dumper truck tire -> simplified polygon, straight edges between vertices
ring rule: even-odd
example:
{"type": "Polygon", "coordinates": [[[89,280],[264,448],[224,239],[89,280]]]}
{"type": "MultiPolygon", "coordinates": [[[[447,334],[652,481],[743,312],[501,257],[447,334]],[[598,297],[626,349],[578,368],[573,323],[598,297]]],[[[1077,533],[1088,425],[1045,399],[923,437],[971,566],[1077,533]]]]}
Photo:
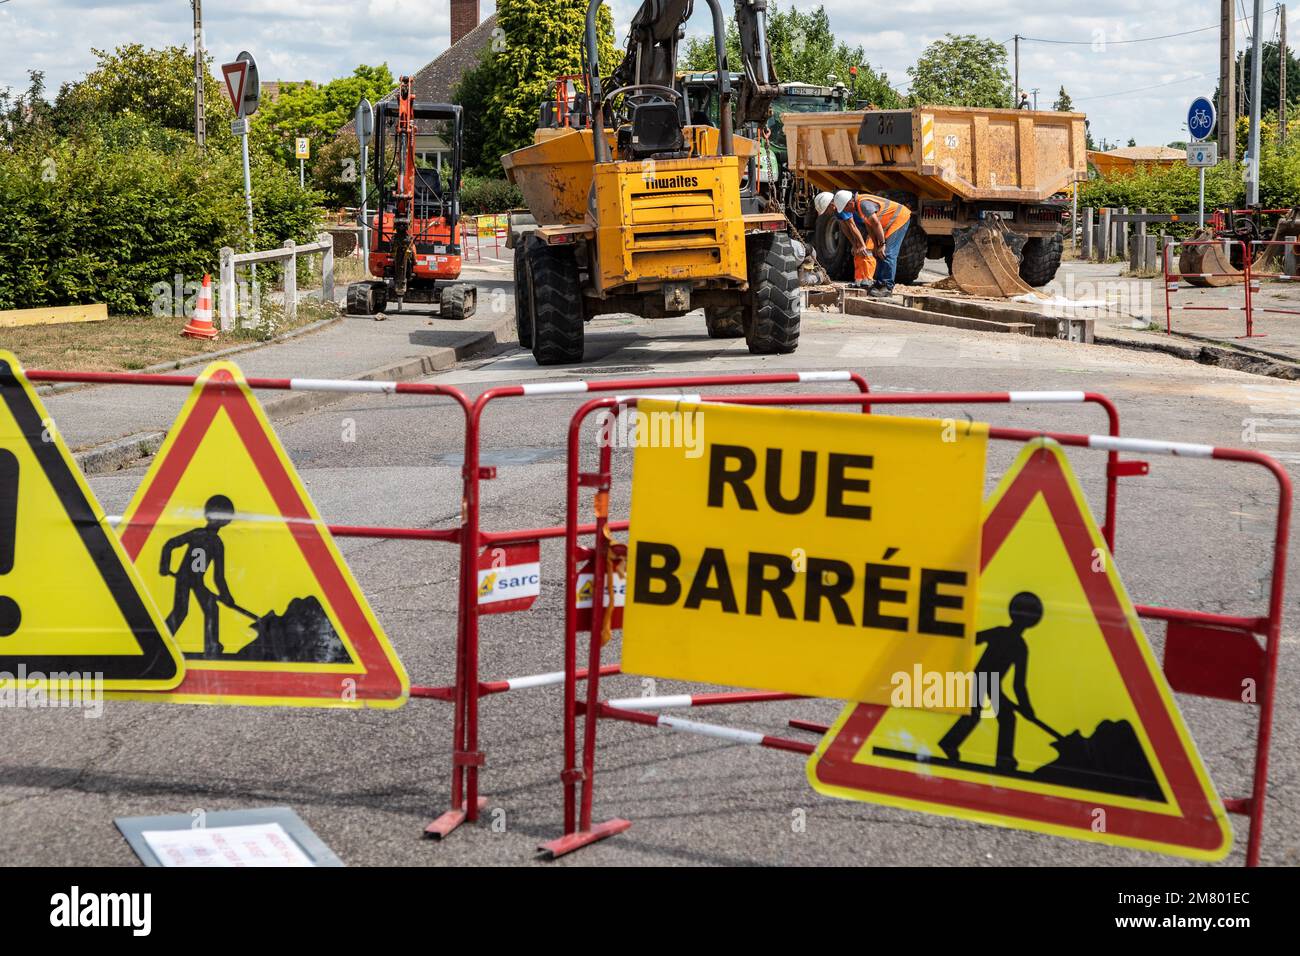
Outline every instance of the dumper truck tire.
{"type": "Polygon", "coordinates": [[[710,338],[719,339],[739,338],[745,336],[744,321],[745,309],[743,305],[724,307],[706,307],[704,311],[707,333],[710,338]]]}
{"type": "Polygon", "coordinates": [[[750,288],[745,295],[744,332],[749,351],[754,354],[787,354],[797,350],[800,329],[800,290],[798,273],[800,260],[789,237],[785,233],[751,234],[746,244],[750,288]]]}
{"type": "Polygon", "coordinates": [[[849,241],[843,234],[833,211],[829,210],[817,217],[813,235],[813,243],[819,261],[832,281],[854,281],[854,263],[849,241]]]}
{"type": "Polygon", "coordinates": [[[554,247],[536,241],[525,248],[528,304],[531,321],[531,349],[539,366],[580,363],[584,354],[584,319],[582,305],[582,293],[576,259],[571,249],[554,247]]]}
{"type": "Polygon", "coordinates": [[[515,324],[519,345],[526,349],[532,349],[532,320],[528,302],[526,265],[524,257],[526,248],[531,240],[531,236],[526,235],[514,244],[514,286],[515,324]]]}
{"type": "Polygon", "coordinates": [[[1024,246],[1019,267],[1019,274],[1028,285],[1037,287],[1043,286],[1052,281],[1060,265],[1062,254],[1062,236],[1058,234],[1051,237],[1034,237],[1027,240],[1024,246]]]}

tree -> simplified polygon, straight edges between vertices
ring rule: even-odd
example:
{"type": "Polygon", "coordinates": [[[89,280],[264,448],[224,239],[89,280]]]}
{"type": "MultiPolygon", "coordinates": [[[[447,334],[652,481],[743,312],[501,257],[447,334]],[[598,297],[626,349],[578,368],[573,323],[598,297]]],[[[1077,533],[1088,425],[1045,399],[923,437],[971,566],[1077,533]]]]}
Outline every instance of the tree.
{"type": "Polygon", "coordinates": [[[911,85],[909,99],[912,105],[928,104],[985,107],[1006,107],[1012,81],[1007,66],[1007,50],[999,43],[967,34],[960,35],[946,34],[944,39],[930,43],[914,66],[908,68],[911,85]]]}
{"type": "MultiPolygon", "coordinates": [[[[780,81],[825,85],[841,82],[849,87],[854,100],[884,108],[901,107],[903,99],[890,86],[887,76],[871,67],[861,46],[853,48],[835,38],[824,6],[805,14],[795,9],[783,10],[771,3],[767,33],[776,75],[780,81]]],[[[684,69],[706,71],[715,70],[716,64],[712,33],[704,36],[689,38],[680,58],[684,69]]],[[[727,54],[729,67],[735,71],[741,64],[739,37],[734,18],[730,18],[727,27],[727,54]]]]}
{"type": "Polygon", "coordinates": [[[1136,138],[1130,137],[1126,145],[1129,147],[1136,147],[1137,145],[1136,138]]]}
{"type": "MultiPolygon", "coordinates": [[[[194,67],[192,52],[182,45],[150,50],[137,43],[121,46],[111,53],[92,48],[98,62],[97,67],[79,82],[63,84],[54,106],[55,122],[64,133],[120,117],[138,115],[161,128],[194,134],[194,67]]],[[[205,106],[208,143],[219,147],[233,145],[235,139],[229,128],[234,113],[223,86],[205,69],[205,106]]]]}
{"type": "Polygon", "coordinates": [[[1074,108],[1071,98],[1062,84],[1059,90],[1058,96],[1052,107],[1053,110],[1061,112],[1072,112],[1074,108]]]}
{"type": "MultiPolygon", "coordinates": [[[[477,148],[476,167],[500,175],[499,156],[531,143],[537,124],[540,105],[556,76],[582,74],[584,33],[587,4],[584,0],[497,0],[497,22],[500,29],[479,65],[464,76],[456,92],[462,105],[466,107],[468,133],[477,148]]],[[[598,16],[598,54],[601,72],[607,75],[616,63],[612,15],[607,4],[601,6],[598,16]]]]}
{"type": "Polygon", "coordinates": [[[341,129],[353,116],[358,103],[364,98],[374,101],[390,93],[397,85],[386,63],[374,68],[364,64],[355,68],[351,76],[339,78],[322,85],[311,83],[284,83],[276,100],[262,103],[251,126],[252,144],[276,157],[287,166],[296,167],[294,155],[294,137],[307,136],[312,139],[313,152],[318,152],[333,142],[341,129]]]}
{"type": "Polygon", "coordinates": [[[492,51],[488,46],[483,52],[478,65],[465,72],[452,94],[452,101],[462,106],[465,119],[463,129],[462,151],[465,169],[486,176],[501,176],[500,155],[487,152],[486,143],[492,124],[483,120],[490,115],[489,101],[494,91],[496,82],[491,63],[492,51]]]}

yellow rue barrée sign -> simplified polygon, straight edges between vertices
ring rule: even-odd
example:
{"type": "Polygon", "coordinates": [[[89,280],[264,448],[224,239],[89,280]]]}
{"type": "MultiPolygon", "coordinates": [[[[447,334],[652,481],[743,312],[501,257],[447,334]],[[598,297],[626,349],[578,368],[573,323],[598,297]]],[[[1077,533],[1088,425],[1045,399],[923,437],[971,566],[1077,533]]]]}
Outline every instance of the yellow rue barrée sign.
{"type": "Polygon", "coordinates": [[[639,420],[668,424],[645,438],[691,434],[692,443],[638,439],[635,453],[629,539],[629,592],[624,616],[623,664],[624,672],[875,703],[889,703],[896,673],[968,671],[972,669],[987,425],[958,421],[641,400],[639,420]]]}

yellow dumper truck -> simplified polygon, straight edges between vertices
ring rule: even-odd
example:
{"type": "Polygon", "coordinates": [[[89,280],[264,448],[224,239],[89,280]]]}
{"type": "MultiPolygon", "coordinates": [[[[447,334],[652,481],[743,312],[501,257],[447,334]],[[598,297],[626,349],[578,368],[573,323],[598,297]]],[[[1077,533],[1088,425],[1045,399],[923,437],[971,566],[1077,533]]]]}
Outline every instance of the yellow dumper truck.
{"type": "MultiPolygon", "coordinates": [[[[733,133],[732,82],[726,59],[726,26],[720,0],[704,0],[711,13],[716,70],[712,73],[720,107],[717,127],[691,113],[681,91],[674,87],[678,46],[693,0],[646,0],[632,18],[627,53],[606,81],[602,76],[596,41],[596,17],[601,0],[589,0],[584,75],[558,78],[555,100],[543,103],[534,143],[501,157],[507,176],[522,192],[529,214],[511,217],[510,244],[515,253],[516,322],[519,340],[542,366],[580,362],[584,353],[584,323],[599,314],[630,313],[653,318],[678,315],[702,308],[710,338],[744,338],[752,354],[782,354],[796,350],[800,323],[799,268],[804,256],[780,208],[770,209],[758,190],[757,142],[733,133]]],[[[744,62],[734,119],[742,126],[764,117],[778,90],[765,40],[766,0],[735,0],[744,62]]]]}
{"type": "MultiPolygon", "coordinates": [[[[853,279],[851,251],[829,212],[817,218],[811,200],[818,191],[847,190],[872,193],[905,203],[914,213],[898,260],[896,279],[902,283],[914,282],[926,259],[944,258],[953,270],[954,251],[967,246],[989,248],[990,231],[997,233],[992,245],[1010,245],[1011,263],[1017,255],[1019,278],[1032,287],[1049,283],[1059,267],[1068,201],[1059,195],[1087,178],[1085,117],[1081,113],[920,105],[914,109],[785,114],[783,118],[790,166],[796,179],[791,215],[810,232],[820,261],[833,279],[853,279]]],[[[958,255],[958,272],[965,260],[996,269],[1000,264],[958,255]]]]}

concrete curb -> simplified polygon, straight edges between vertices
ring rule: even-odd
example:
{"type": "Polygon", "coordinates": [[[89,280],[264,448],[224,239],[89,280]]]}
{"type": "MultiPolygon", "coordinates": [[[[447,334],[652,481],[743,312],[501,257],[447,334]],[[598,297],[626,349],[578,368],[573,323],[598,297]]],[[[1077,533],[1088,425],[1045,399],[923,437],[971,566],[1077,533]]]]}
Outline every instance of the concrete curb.
{"type": "Polygon", "coordinates": [[[1256,375],[1291,381],[1300,380],[1300,365],[1277,361],[1259,354],[1242,352],[1228,348],[1205,345],[1184,346],[1173,343],[1156,342],[1108,336],[1099,334],[1095,338],[1096,344],[1142,351],[1159,352],[1200,364],[1220,367],[1256,375]]]}
{"type": "MultiPolygon", "coordinates": [[[[509,340],[513,327],[513,315],[505,314],[489,328],[465,333],[464,339],[451,346],[435,347],[422,354],[372,369],[348,378],[360,381],[409,381],[452,366],[458,362],[483,353],[509,340]]],[[[73,455],[85,475],[109,473],[131,467],[154,454],[165,440],[166,432],[144,432],[97,445],[73,455]]],[[[262,403],[263,409],[269,420],[280,420],[347,399],[355,393],[337,392],[304,392],[288,392],[279,398],[262,403]]]]}
{"type": "MultiPolygon", "coordinates": [[[[344,319],[340,314],[290,331],[264,341],[244,343],[215,351],[157,364],[133,371],[134,374],[160,374],[214,361],[255,349],[276,345],[332,325],[344,319]]],[[[55,383],[36,386],[38,395],[58,394],[77,389],[95,387],[94,383],[55,383]]]]}

